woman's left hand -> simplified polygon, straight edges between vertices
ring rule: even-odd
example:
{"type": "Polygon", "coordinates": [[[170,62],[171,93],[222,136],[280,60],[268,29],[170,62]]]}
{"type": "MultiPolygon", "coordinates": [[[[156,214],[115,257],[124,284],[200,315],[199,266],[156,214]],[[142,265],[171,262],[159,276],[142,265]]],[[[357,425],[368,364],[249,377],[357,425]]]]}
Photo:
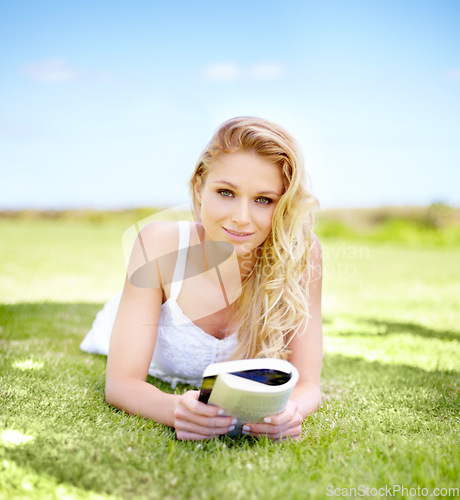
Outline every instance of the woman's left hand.
{"type": "Polygon", "coordinates": [[[289,400],[287,405],[284,411],[275,415],[265,417],[263,423],[245,423],[243,427],[243,434],[247,434],[256,437],[265,436],[276,441],[290,437],[296,440],[300,440],[301,432],[302,417],[299,412],[297,404],[293,401],[289,400]]]}

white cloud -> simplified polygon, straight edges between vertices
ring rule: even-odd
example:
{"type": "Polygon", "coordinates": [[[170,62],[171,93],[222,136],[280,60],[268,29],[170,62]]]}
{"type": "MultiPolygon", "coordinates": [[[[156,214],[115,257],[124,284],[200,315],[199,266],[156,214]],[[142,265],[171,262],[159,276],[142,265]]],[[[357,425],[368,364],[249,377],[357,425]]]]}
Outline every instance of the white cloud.
{"type": "Polygon", "coordinates": [[[22,66],[22,71],[30,78],[36,81],[48,83],[68,83],[76,80],[82,76],[82,72],[79,70],[70,66],[68,62],[64,59],[57,59],[50,59],[28,64],[22,66]]]}
{"type": "Polygon", "coordinates": [[[251,79],[258,80],[277,80],[281,78],[285,75],[286,69],[284,65],[278,62],[267,62],[253,65],[248,69],[248,74],[251,79]]]}
{"type": "Polygon", "coordinates": [[[211,64],[204,69],[202,73],[202,78],[209,82],[220,83],[234,82],[244,80],[270,81],[282,79],[286,72],[286,67],[281,63],[275,62],[265,62],[253,64],[245,68],[234,62],[223,62],[211,64]]]}
{"type": "Polygon", "coordinates": [[[203,72],[203,79],[213,82],[226,82],[235,81],[241,78],[241,69],[239,65],[235,63],[229,62],[223,62],[221,63],[215,63],[208,66],[203,72]]]}

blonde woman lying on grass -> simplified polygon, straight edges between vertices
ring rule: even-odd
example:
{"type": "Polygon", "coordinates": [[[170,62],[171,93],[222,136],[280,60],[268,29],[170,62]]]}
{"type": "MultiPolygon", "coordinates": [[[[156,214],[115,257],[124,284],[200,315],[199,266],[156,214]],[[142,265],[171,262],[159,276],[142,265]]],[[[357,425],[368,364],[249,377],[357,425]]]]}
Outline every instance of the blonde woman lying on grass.
{"type": "Polygon", "coordinates": [[[300,438],[303,419],[316,410],[320,397],[320,378],[322,355],[321,274],[322,265],[320,244],[312,231],[313,213],[318,201],[307,189],[302,157],[293,138],[279,126],[260,118],[240,117],[229,120],[220,126],[198,160],[191,182],[195,222],[151,222],[140,231],[133,248],[123,292],[109,301],[100,313],[82,345],[83,350],[107,354],[106,399],[113,406],[175,428],[178,439],[201,440],[219,436],[232,430],[234,418],[222,415],[222,408],[198,402],[198,391],[190,390],[181,395],[165,393],[146,381],[147,373],[173,384],[182,382],[198,385],[205,367],[210,363],[232,359],[271,357],[289,360],[299,371],[299,380],[284,411],[275,415],[267,415],[263,423],[246,422],[242,432],[255,436],[265,435],[273,439],[300,438]],[[232,249],[227,258],[217,266],[208,262],[210,250],[226,244],[232,249]],[[146,273],[137,272],[147,260],[151,265],[146,273]]]}

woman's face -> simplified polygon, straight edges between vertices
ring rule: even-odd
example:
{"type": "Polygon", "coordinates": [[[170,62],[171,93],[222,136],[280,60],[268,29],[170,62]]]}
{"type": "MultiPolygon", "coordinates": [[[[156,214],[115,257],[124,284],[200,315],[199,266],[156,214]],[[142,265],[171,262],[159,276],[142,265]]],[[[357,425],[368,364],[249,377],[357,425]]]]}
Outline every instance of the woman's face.
{"type": "Polygon", "coordinates": [[[267,160],[253,153],[243,152],[221,154],[214,160],[204,183],[198,183],[195,187],[195,193],[201,204],[201,221],[209,239],[216,241],[223,241],[231,243],[234,247],[238,257],[250,257],[269,235],[271,230],[273,213],[283,191],[282,177],[279,168],[267,160]]]}

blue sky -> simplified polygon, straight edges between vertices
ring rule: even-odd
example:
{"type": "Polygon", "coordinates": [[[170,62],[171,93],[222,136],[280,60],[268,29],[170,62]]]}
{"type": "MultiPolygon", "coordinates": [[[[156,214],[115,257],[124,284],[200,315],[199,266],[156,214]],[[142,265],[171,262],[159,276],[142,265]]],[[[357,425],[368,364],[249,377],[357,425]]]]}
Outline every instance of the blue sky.
{"type": "Polygon", "coordinates": [[[443,0],[251,1],[214,2],[202,1],[41,1],[17,1],[0,3],[0,208],[67,208],[82,207],[115,208],[143,205],[175,205],[188,201],[187,183],[200,151],[220,122],[237,115],[258,115],[281,124],[295,136],[302,147],[314,190],[323,207],[355,207],[383,205],[421,205],[440,200],[460,207],[460,2],[443,0]]]}

